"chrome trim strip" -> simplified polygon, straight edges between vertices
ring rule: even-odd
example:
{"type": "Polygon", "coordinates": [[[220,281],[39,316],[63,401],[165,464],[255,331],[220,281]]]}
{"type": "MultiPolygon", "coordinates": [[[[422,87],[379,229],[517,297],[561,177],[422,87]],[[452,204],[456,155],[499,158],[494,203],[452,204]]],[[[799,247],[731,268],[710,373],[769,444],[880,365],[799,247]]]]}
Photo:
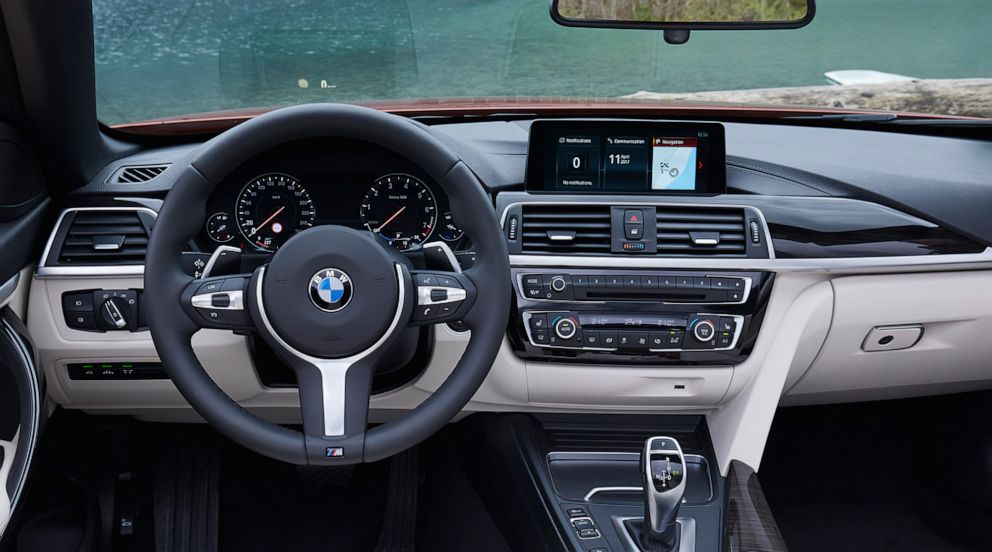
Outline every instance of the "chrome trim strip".
{"type": "Polygon", "coordinates": [[[3,305],[6,300],[13,294],[17,287],[19,280],[20,273],[16,273],[7,280],[4,284],[0,285],[0,305],[3,305]]]}
{"type": "MultiPolygon", "coordinates": [[[[760,208],[751,205],[731,203],[696,203],[694,199],[690,202],[654,201],[636,201],[626,202],[597,200],[594,196],[589,198],[570,196],[565,196],[572,201],[553,201],[543,200],[510,202],[500,215],[500,227],[502,232],[509,210],[515,206],[534,205],[597,205],[612,207],[637,206],[660,207],[737,208],[754,211],[759,219],[764,230],[765,242],[771,260],[776,258],[773,243],[767,222],[760,208]]],[[[604,257],[612,260],[627,259],[626,255],[612,254],[608,257],[604,257]]],[[[666,257],[662,259],[683,260],[689,260],[693,257],[666,257]]],[[[520,229],[522,237],[522,218],[520,229]]],[[[745,235],[749,234],[749,230],[745,230],[745,235]]],[[[515,255],[511,255],[511,266],[512,260],[515,255]]],[[[651,259],[658,259],[656,256],[651,259]]]]}
{"type": "Polygon", "coordinates": [[[370,347],[352,356],[338,359],[328,359],[310,356],[294,348],[283,340],[274,329],[267,316],[262,298],[262,289],[264,280],[265,266],[259,269],[258,285],[256,287],[256,301],[262,321],[266,329],[281,346],[298,358],[316,367],[321,373],[324,422],[324,434],[328,437],[345,435],[345,406],[346,396],[345,389],[347,371],[354,364],[380,348],[396,329],[401,318],[406,293],[402,267],[398,263],[395,267],[398,283],[398,300],[394,317],[384,334],[370,347]]]}
{"type": "Polygon", "coordinates": [[[626,492],[635,493],[643,493],[643,487],[632,487],[615,486],[611,487],[596,487],[592,489],[583,497],[583,501],[590,502],[593,497],[598,494],[609,493],[622,493],[626,492]]]}
{"type": "Polygon", "coordinates": [[[217,292],[195,295],[191,298],[191,303],[194,308],[203,308],[215,310],[234,310],[241,311],[245,310],[243,292],[242,290],[236,290],[232,291],[227,291],[217,292]],[[227,296],[229,299],[229,305],[225,307],[214,306],[211,299],[215,296],[227,296]]]}
{"type": "Polygon", "coordinates": [[[145,207],[75,207],[64,209],[60,214],[47,241],[34,276],[41,278],[56,277],[143,276],[144,272],[144,265],[89,265],[67,266],[46,266],[46,261],[50,255],[54,240],[62,226],[68,213],[72,212],[95,211],[120,211],[145,212],[157,219],[158,213],[152,209],[145,207]]]}
{"type": "Polygon", "coordinates": [[[434,305],[452,303],[462,301],[467,298],[467,292],[461,288],[457,288],[438,286],[417,286],[417,305],[434,305]],[[447,297],[445,300],[435,301],[431,299],[431,292],[437,290],[445,291],[447,297]]]}
{"type": "MultiPolygon", "coordinates": [[[[744,316],[736,315],[709,313],[686,313],[698,316],[731,317],[735,319],[735,331],[731,346],[720,348],[714,348],[686,349],[682,348],[670,349],[650,349],[646,351],[628,350],[626,352],[632,355],[651,353],[674,352],[709,352],[733,350],[738,343],[743,328],[744,316]]],[[[619,352],[620,348],[575,347],[556,345],[541,345],[534,343],[529,323],[533,314],[547,314],[559,312],[568,312],[568,309],[551,311],[524,311],[522,314],[525,331],[528,342],[533,346],[540,349],[555,349],[579,351],[612,352],[619,352]]],[[[651,332],[650,327],[632,326],[630,331],[651,332]]],[[[689,335],[688,325],[684,331],[683,342],[689,335]]],[[[614,331],[612,330],[598,328],[592,331],[614,331]]]]}
{"type": "MultiPolygon", "coordinates": [[[[679,543],[678,552],[695,552],[696,542],[696,523],[694,518],[680,517],[676,520],[679,527],[679,543]]],[[[643,520],[643,517],[630,517],[612,516],[613,525],[624,546],[626,552],[642,552],[641,548],[633,537],[627,530],[625,522],[632,520],[643,520]]]]}
{"type": "Polygon", "coordinates": [[[602,268],[606,266],[622,269],[695,269],[713,271],[727,270],[781,272],[823,272],[841,274],[883,272],[906,272],[940,270],[966,270],[992,268],[992,247],[987,247],[982,253],[887,257],[793,259],[737,259],[721,258],[699,259],[675,258],[642,258],[618,256],[600,257],[529,255],[510,255],[510,265],[515,268],[528,267],[538,268],[557,267],[602,268]]]}

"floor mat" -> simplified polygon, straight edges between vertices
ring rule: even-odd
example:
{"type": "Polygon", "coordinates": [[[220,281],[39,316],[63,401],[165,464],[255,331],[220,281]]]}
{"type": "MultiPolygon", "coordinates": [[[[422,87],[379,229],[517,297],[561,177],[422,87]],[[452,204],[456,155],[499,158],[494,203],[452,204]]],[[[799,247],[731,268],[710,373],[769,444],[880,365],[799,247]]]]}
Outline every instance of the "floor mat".
{"type": "Polygon", "coordinates": [[[880,403],[780,409],[776,417],[759,473],[760,480],[789,549],[804,552],[914,551],[939,552],[964,550],[939,536],[925,521],[913,503],[923,495],[918,485],[925,485],[926,474],[914,468],[908,443],[914,427],[913,402],[880,403]]]}

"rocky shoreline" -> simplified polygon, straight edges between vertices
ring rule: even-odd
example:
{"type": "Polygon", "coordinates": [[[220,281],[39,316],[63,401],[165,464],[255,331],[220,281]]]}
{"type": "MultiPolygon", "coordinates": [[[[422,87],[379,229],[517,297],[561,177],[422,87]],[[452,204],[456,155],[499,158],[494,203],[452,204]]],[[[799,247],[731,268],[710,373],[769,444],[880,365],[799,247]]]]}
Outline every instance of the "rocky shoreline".
{"type": "Polygon", "coordinates": [[[666,102],[681,101],[700,101],[733,104],[763,104],[809,106],[859,110],[875,110],[924,113],[992,118],[992,79],[924,79],[919,81],[865,85],[831,85],[803,87],[742,90],[688,93],[661,93],[642,91],[624,97],[637,100],[666,102]]]}

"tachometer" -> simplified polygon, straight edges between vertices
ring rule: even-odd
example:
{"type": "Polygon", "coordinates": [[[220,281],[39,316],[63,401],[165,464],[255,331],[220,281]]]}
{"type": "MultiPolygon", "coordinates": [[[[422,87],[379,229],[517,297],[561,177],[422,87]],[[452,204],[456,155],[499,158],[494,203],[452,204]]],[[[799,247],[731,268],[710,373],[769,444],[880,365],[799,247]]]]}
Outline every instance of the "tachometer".
{"type": "Polygon", "coordinates": [[[397,173],[383,176],[377,179],[367,193],[361,205],[360,215],[363,224],[371,231],[379,235],[397,249],[404,250],[424,243],[434,230],[437,217],[437,205],[433,193],[422,181],[408,174],[397,173]]]}
{"type": "Polygon", "coordinates": [[[248,183],[237,198],[236,205],[237,222],[246,240],[260,248],[272,251],[277,249],[296,232],[313,226],[315,218],[315,211],[310,195],[297,179],[291,176],[273,173],[260,176],[248,183]]]}

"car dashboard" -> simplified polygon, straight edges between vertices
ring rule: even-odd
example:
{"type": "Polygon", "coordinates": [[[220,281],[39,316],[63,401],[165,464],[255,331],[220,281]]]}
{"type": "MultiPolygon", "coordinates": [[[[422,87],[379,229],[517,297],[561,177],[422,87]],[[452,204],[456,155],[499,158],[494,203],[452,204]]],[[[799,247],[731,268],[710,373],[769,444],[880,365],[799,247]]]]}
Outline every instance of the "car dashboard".
{"type": "MultiPolygon", "coordinates": [[[[460,121],[432,120],[428,130],[462,159],[487,190],[507,244],[514,295],[504,343],[488,377],[464,412],[705,413],[722,471],[731,458],[758,463],[775,407],[913,396],[992,387],[987,368],[992,346],[984,336],[992,317],[992,248],[992,221],[987,215],[992,147],[985,141],[845,129],[725,122],[725,157],[693,160],[723,174],[723,188],[657,194],[627,173],[627,189],[533,189],[528,164],[537,155],[557,160],[553,144],[535,153],[532,118],[460,121]],[[632,215],[643,221],[631,235],[632,215]]],[[[197,419],[162,368],[143,319],[141,245],[185,158],[200,143],[149,148],[117,160],[69,198],[72,205],[56,222],[30,291],[28,323],[54,399],[64,407],[161,421],[197,419]],[[138,253],[127,262],[71,249],[96,226],[108,226],[138,253]],[[100,304],[111,299],[137,303],[123,329],[101,319],[100,304]],[[127,183],[120,175],[157,166],[155,175],[127,183]]],[[[445,243],[460,263],[471,263],[473,248],[441,190],[416,163],[373,144],[323,139],[287,144],[248,160],[226,177],[206,202],[208,221],[189,245],[190,274],[200,274],[216,251],[226,245],[260,265],[293,233],[328,223],[366,230],[399,252],[416,253],[429,244],[445,243]]],[[[282,423],[298,423],[298,396],[293,378],[254,336],[219,330],[201,330],[192,343],[209,375],[227,394],[260,416],[282,423]]],[[[429,398],[453,369],[472,334],[455,325],[424,326],[413,351],[376,373],[369,421],[385,421],[429,398]]],[[[665,184],[680,180],[669,163],[665,184]]],[[[620,169],[642,162],[635,152],[620,169]]],[[[602,129],[603,143],[618,136],[602,129]]],[[[636,125],[668,123],[638,119],[636,125]]],[[[579,121],[595,131],[599,122],[579,121]]]]}

